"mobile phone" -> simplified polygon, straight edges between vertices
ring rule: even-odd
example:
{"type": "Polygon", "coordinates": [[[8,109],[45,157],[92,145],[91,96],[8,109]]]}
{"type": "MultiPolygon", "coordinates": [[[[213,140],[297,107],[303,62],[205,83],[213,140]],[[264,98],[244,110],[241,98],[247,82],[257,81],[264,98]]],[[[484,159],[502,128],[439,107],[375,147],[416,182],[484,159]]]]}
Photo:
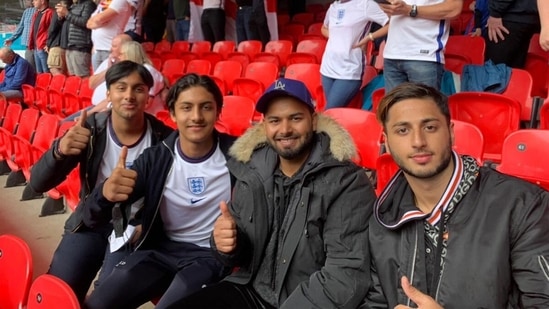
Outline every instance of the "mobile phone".
{"type": "Polygon", "coordinates": [[[373,0],[379,4],[393,4],[387,0],[373,0]]]}

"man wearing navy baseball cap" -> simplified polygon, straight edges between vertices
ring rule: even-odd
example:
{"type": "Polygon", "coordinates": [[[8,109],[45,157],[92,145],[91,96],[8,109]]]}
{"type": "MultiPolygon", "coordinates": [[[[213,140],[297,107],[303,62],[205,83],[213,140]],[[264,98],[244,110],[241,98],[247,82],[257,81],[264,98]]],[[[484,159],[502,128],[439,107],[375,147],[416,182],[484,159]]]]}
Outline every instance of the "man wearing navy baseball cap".
{"type": "Polygon", "coordinates": [[[370,283],[367,230],[375,196],[365,172],[350,160],[357,154],[354,145],[348,133],[330,118],[315,113],[310,93],[301,81],[280,78],[269,87],[258,101],[255,109],[264,114],[264,121],[249,130],[235,142],[230,150],[232,158],[227,164],[230,172],[236,179],[231,201],[220,203],[221,214],[216,221],[210,243],[216,257],[235,271],[218,284],[205,288],[170,308],[356,308],[364,297],[370,283]]]}

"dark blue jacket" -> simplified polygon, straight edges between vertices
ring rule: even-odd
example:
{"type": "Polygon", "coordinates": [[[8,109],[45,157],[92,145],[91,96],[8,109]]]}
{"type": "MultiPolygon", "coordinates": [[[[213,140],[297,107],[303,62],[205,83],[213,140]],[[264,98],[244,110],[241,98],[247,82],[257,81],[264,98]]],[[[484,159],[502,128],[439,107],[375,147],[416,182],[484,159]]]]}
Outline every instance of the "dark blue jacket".
{"type": "Polygon", "coordinates": [[[23,58],[16,53],[13,63],[5,65],[5,76],[4,80],[0,85],[0,92],[10,90],[21,90],[23,84],[28,84],[34,87],[36,79],[36,74],[34,68],[23,58]]]}

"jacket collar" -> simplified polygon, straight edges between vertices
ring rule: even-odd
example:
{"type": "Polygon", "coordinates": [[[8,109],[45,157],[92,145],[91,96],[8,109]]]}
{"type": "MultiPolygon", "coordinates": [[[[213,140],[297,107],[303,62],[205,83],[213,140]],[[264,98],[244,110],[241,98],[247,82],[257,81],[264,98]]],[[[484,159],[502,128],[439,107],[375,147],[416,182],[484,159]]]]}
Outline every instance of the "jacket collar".
{"type": "MultiPolygon", "coordinates": [[[[348,132],[331,118],[318,114],[317,130],[316,133],[325,133],[329,138],[329,149],[333,157],[338,161],[345,161],[353,159],[357,156],[356,148],[352,139],[348,132]]],[[[268,145],[265,131],[262,122],[247,130],[245,134],[238,138],[229,150],[230,155],[239,162],[246,163],[250,161],[255,150],[268,145]]]]}

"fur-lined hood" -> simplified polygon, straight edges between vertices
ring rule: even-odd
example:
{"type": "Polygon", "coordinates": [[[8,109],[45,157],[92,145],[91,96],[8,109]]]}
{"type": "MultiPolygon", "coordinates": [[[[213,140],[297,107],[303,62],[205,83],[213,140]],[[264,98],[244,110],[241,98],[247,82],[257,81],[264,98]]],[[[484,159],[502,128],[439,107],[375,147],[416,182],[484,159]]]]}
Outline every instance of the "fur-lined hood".
{"type": "MultiPolygon", "coordinates": [[[[349,133],[340,125],[330,117],[318,114],[317,128],[316,133],[326,133],[330,138],[330,150],[334,158],[339,161],[351,160],[357,157],[357,152],[353,141],[349,133]]],[[[229,150],[229,154],[238,161],[245,163],[250,161],[253,151],[257,148],[266,144],[267,140],[263,124],[260,123],[247,130],[245,134],[238,138],[229,150]]]]}

